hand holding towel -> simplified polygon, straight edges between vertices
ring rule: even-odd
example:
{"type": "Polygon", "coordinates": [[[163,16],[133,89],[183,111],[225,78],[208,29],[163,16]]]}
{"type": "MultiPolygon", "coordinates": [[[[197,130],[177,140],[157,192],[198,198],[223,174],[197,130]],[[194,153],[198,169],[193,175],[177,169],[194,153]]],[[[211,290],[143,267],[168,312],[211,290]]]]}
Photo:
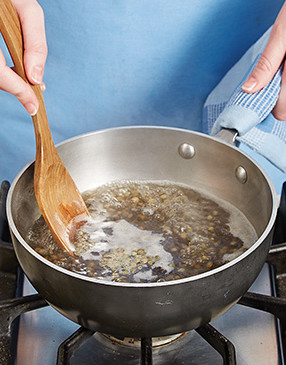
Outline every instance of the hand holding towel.
{"type": "Polygon", "coordinates": [[[258,92],[253,94],[247,94],[240,88],[254,68],[267,42],[270,32],[270,28],[247,52],[241,59],[226,75],[215,89],[210,94],[205,103],[203,113],[203,131],[210,134],[215,134],[222,128],[229,128],[238,130],[238,140],[244,143],[265,157],[284,172],[286,172],[286,121],[280,121],[275,119],[271,113],[272,110],[275,105],[279,95],[283,66],[280,67],[268,85],[258,92]]]}

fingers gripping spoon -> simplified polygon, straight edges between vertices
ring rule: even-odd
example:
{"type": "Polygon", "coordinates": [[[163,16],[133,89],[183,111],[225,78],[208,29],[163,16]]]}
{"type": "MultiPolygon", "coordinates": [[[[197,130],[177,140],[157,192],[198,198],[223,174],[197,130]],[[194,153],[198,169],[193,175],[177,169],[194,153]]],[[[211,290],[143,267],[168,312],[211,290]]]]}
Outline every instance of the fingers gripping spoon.
{"type": "MultiPolygon", "coordinates": [[[[64,249],[68,251],[73,255],[73,250],[69,240],[69,231],[68,226],[72,219],[79,215],[89,215],[87,208],[75,184],[60,158],[53,143],[41,90],[39,85],[31,85],[39,101],[39,108],[37,114],[32,117],[34,127],[36,142],[36,153],[34,177],[34,186],[35,194],[40,210],[54,237],[60,246],[64,249]]],[[[29,83],[25,73],[23,62],[23,44],[21,27],[18,16],[14,7],[10,0],[0,0],[0,29],[13,61],[16,73],[29,83]]]]}

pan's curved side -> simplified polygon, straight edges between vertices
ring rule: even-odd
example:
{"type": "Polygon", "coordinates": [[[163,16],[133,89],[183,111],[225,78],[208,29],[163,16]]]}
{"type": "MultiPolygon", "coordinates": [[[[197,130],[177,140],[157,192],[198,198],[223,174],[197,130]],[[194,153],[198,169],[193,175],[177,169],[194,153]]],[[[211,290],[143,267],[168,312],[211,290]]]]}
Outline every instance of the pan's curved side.
{"type": "Polygon", "coordinates": [[[271,237],[270,233],[260,246],[251,255],[221,272],[198,279],[177,284],[161,286],[149,286],[140,285],[136,287],[120,286],[113,286],[85,281],[54,269],[32,255],[13,237],[17,255],[26,274],[38,292],[57,310],[65,316],[77,323],[87,328],[121,337],[152,337],[173,334],[199,327],[201,324],[209,322],[223,313],[239,300],[252,284],[265,261],[271,237]]]}

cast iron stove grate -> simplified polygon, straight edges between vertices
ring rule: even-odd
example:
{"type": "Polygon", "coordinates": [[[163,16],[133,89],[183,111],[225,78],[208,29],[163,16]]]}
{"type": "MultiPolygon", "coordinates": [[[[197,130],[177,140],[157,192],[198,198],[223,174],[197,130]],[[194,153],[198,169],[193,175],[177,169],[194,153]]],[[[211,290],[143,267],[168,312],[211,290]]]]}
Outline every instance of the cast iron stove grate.
{"type": "MultiPolygon", "coordinates": [[[[10,365],[14,364],[16,356],[17,326],[17,321],[20,315],[26,312],[49,305],[38,294],[20,297],[23,283],[23,275],[13,250],[8,228],[5,210],[6,198],[10,183],[4,181],[1,186],[0,197],[0,365],[10,365]]],[[[284,364],[284,356],[286,348],[286,230],[285,226],[286,218],[286,184],[284,183],[278,215],[275,228],[274,241],[269,253],[268,260],[272,267],[273,279],[276,289],[275,296],[269,296],[247,292],[239,302],[240,305],[248,306],[271,313],[276,317],[279,323],[278,333],[282,344],[280,351],[281,363],[284,364]]],[[[195,330],[222,356],[223,365],[236,365],[235,346],[211,325],[207,324],[195,330]]],[[[57,365],[67,365],[71,364],[72,357],[82,344],[96,333],[91,330],[81,327],[61,344],[58,349],[57,365]]],[[[141,338],[140,365],[153,365],[153,358],[152,338],[141,338]]]]}

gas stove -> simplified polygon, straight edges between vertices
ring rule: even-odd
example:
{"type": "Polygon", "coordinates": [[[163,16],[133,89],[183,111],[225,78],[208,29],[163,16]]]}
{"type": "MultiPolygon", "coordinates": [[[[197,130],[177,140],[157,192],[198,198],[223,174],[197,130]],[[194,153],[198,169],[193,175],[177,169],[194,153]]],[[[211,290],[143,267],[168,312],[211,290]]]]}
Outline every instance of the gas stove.
{"type": "Polygon", "coordinates": [[[212,322],[197,329],[184,333],[158,338],[117,338],[81,327],[67,319],[50,307],[46,301],[37,294],[21,270],[13,250],[5,213],[6,196],[9,188],[9,183],[4,181],[1,186],[0,199],[0,351],[0,365],[91,365],[119,364],[128,365],[230,365],[284,365],[286,357],[286,204],[286,183],[283,189],[274,234],[273,244],[268,255],[268,259],[255,283],[239,302],[224,314],[212,322]]]}

